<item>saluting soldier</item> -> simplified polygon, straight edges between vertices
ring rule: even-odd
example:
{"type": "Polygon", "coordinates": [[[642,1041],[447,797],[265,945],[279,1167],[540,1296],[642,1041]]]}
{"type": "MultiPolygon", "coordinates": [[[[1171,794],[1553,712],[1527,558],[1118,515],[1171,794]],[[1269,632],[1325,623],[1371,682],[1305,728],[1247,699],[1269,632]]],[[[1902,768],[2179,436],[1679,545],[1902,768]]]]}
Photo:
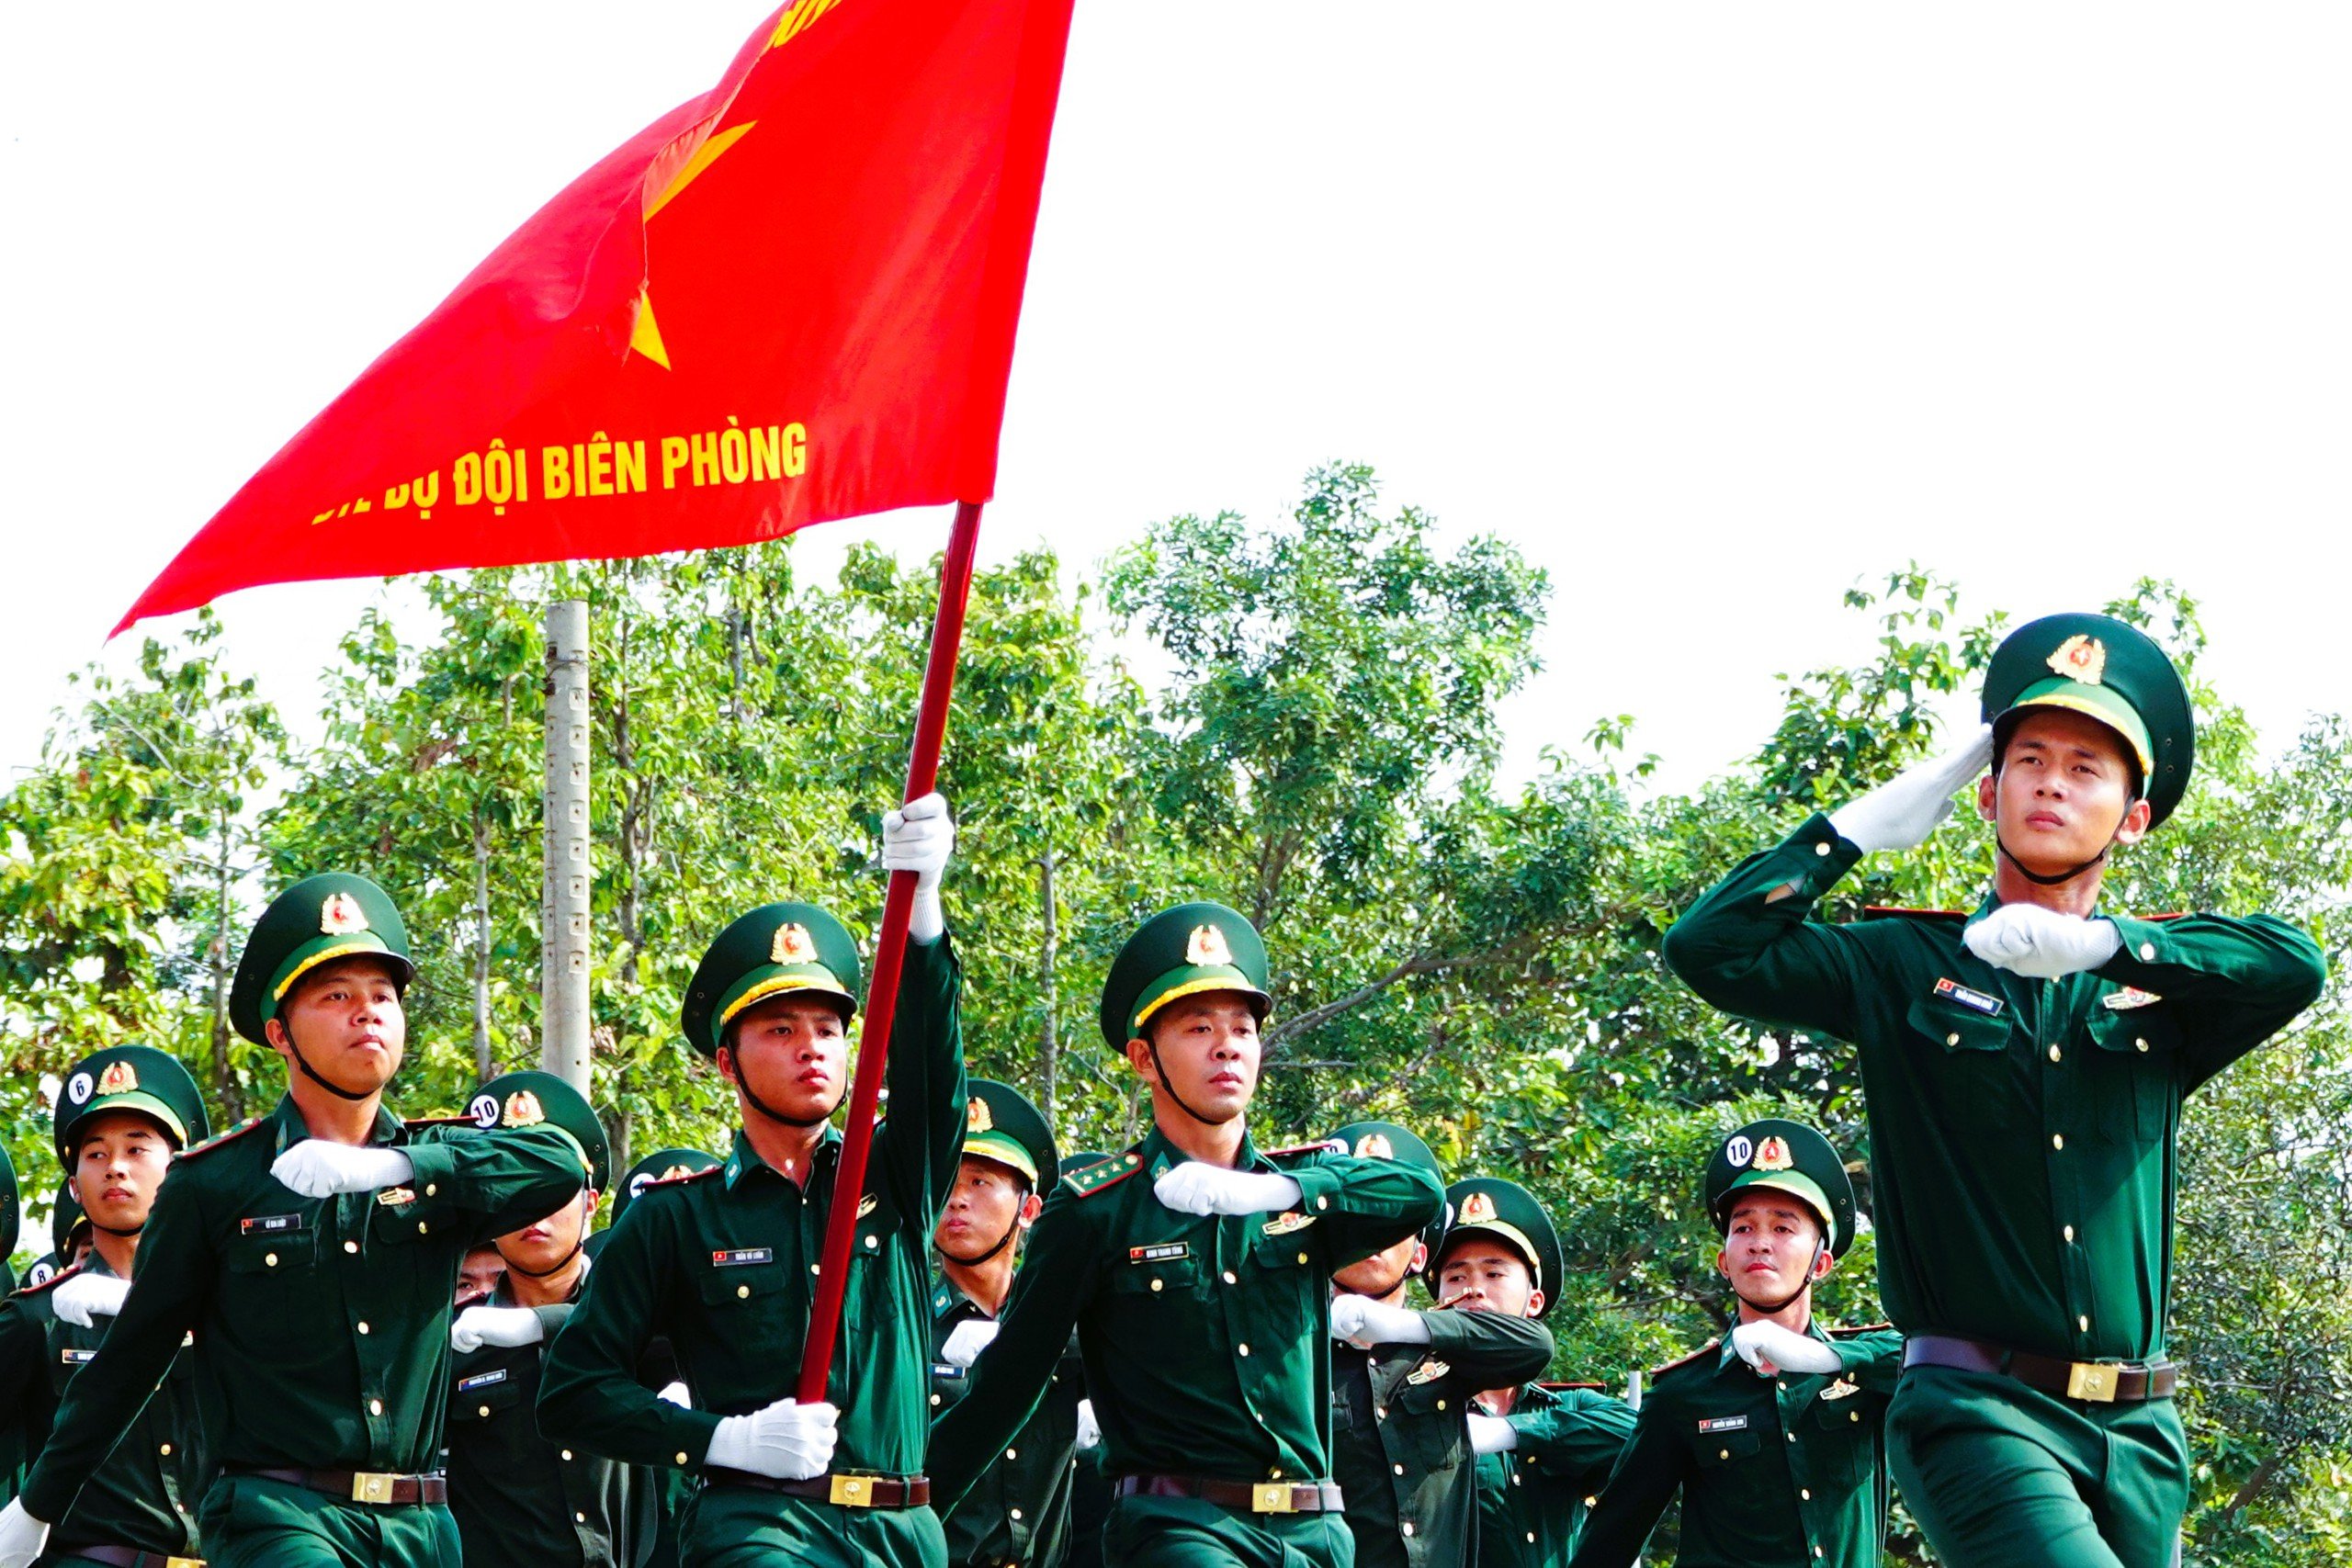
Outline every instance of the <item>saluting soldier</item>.
{"type": "MultiPolygon", "coordinates": [[[[1586,1506],[1618,1457],[1634,1423],[1631,1409],[1593,1384],[1524,1382],[1477,1392],[1466,1424],[1476,1465],[1478,1515],[1473,1560],[1481,1568],[1557,1568],[1574,1549],[1586,1506]]],[[[1441,1306],[1461,1315],[1522,1321],[1541,1318],[1555,1306],[1565,1260],[1555,1227],[1538,1200],[1516,1181],[1476,1176],[1455,1183],[1446,1192],[1451,1223],[1438,1247],[1432,1272],[1441,1306]]]]}
{"type": "Polygon", "coordinates": [[[1111,968],[1100,1014],[1104,1037],[1152,1087],[1153,1132],[1116,1158],[1063,1178],[1044,1205],[998,1338],[975,1366],[971,1390],[934,1431],[931,1463],[950,1511],[1027,1419],[1077,1330],[1115,1496],[1102,1542],[1106,1561],[1120,1564],[1301,1563],[1345,1566],[1351,1556],[1339,1488],[1330,1481],[1328,1280],[1332,1272],[1419,1232],[1442,1201],[1434,1179],[1399,1161],[1347,1156],[1322,1144],[1261,1153],[1248,1136],[1245,1116],[1261,1068],[1261,1024],[1271,1006],[1264,944],[1245,918],[1224,906],[1198,902],[1157,914],[1129,939],[1111,968]]]}
{"type": "MultiPolygon", "coordinates": [[[[1336,1272],[1330,1318],[1333,1337],[1332,1471],[1343,1495],[1358,1568],[1453,1568],[1471,1562],[1477,1517],[1477,1465],[1468,1439],[1471,1402],[1484,1389],[1521,1383],[1543,1374],[1555,1351],[1550,1332],[1531,1318],[1491,1313],[1421,1312],[1407,1305],[1408,1280],[1422,1275],[1443,1237],[1448,1211],[1442,1210],[1421,1231],[1336,1272]]],[[[1396,1159],[1442,1182],[1441,1164],[1423,1138],[1397,1123],[1370,1120],[1341,1126],[1330,1138],[1357,1157],[1396,1159]]]]}
{"type": "Polygon", "coordinates": [[[1942,1561],[1954,1564],[2162,1565],[2173,1560],[2189,1474],[2164,1329],[2171,1292],[2177,1127],[2185,1096],[2282,1028],[2324,988],[2324,960],[2308,935],[2270,916],[2139,919],[2099,907],[2108,856],[2139,842],[2177,806],[2191,772],[2194,723],[2185,688],[2162,650],[2137,629],[2103,615],[2059,615],[2023,626],[1996,649],[1984,686],[1984,730],[1952,755],[1916,768],[1741,864],[1668,931],[1666,960],[1701,996],[1724,1010],[1857,1043],[1871,1127],[1882,1301],[1906,1337],[1906,1366],[1890,1419],[1894,1477],[1942,1561]],[[1917,846],[1951,809],[1953,791],[1971,781],[1997,845],[1990,893],[1973,912],[1880,911],[1844,924],[1812,919],[1815,905],[1864,853],[1917,846]]]}
{"type": "Polygon", "coordinates": [[[1884,1418],[1900,1365],[1901,1337],[1885,1325],[1826,1329],[1812,1314],[1812,1292],[1852,1244],[1858,1216],[1852,1184],[1834,1147],[1816,1131],[1792,1120],[1765,1119],[1739,1128],[1717,1148],[1704,1178],[1704,1208],[1721,1245],[1715,1263],[1736,1294],[1737,1321],[1731,1334],[1653,1373],[1633,1438],[1588,1520],[1574,1568],[1627,1568],[1678,1492],[1681,1494],[1680,1568],[1876,1568],[1889,1505],[1883,1450],[1884,1418]]]}
{"type": "Polygon", "coordinates": [[[221,1471],[198,1511],[211,1563],[457,1564],[459,1549],[436,1465],[447,1384],[448,1327],[458,1262],[470,1245],[551,1212],[579,1190],[586,1168],[577,1143],[554,1126],[480,1131],[468,1122],[401,1122],[381,1102],[406,1047],[402,992],[413,972],[403,924],[383,890],[360,876],[332,874],[302,880],[273,900],[248,938],[231,992],[230,1016],[241,1034],[286,1058],[288,1091],[273,1112],[177,1155],[141,1239],[137,1279],[98,1358],[74,1377],[21,1496],[0,1519],[0,1568],[23,1568],[129,1427],[189,1334],[208,1444],[221,1471]]]}
{"type": "MultiPolygon", "coordinates": [[[[64,1075],[53,1116],[53,1145],[90,1218],[95,1243],[85,1260],[0,1303],[0,1406],[23,1413],[31,1449],[44,1440],[61,1396],[105,1342],[141,1260],[140,1242],[175,1151],[209,1134],[198,1089],[180,1061],[152,1047],[130,1045],[105,1049],[76,1061],[64,1075]]],[[[42,1562],[122,1565],[193,1561],[198,1552],[193,1508],[209,1478],[188,1352],[183,1350],[130,1427],[51,1532],[42,1562]]]]}
{"type": "MultiPolygon", "coordinates": [[[[1055,1182],[1060,1169],[1050,1128],[1034,1104],[1008,1084],[975,1078],[970,1083],[963,1155],[956,1181],[933,1234],[943,1268],[932,1298],[932,1401],[935,1418],[960,1402],[968,1385],[968,1368],[995,1335],[1011,1290],[1021,1243],[1043,1207],[1038,1189],[1055,1182]]],[[[944,1525],[950,1562],[984,1568],[1060,1568],[1068,1555],[1070,1503],[1083,1375],[1073,1342],[1032,1416],[982,1475],[944,1525]]]]}
{"type": "Polygon", "coordinates": [[[837,918],[809,903],[772,903],[732,921],[706,952],[684,998],[682,1032],[735,1090],[742,1122],[724,1165],[647,1186],[601,1253],[584,1300],[553,1346],[538,1404],[542,1428],[561,1442],[633,1463],[695,1472],[703,1483],[679,1518],[680,1558],[685,1564],[944,1564],[945,1545],[921,1472],[928,1427],[929,1247],[934,1216],[955,1179],[967,1101],[957,1006],[960,980],[937,892],[954,837],[944,802],[931,795],[885,817],[885,867],[917,872],[918,886],[888,1058],[888,1117],[875,1132],[826,1402],[803,1405],[793,1397],[842,1139],[829,1123],[848,1091],[846,1030],[858,1006],[861,972],[855,943],[837,918]],[[682,1361],[694,1407],[665,1402],[637,1381],[640,1357],[665,1336],[682,1361]]]}
{"type": "MultiPolygon", "coordinates": [[[[652,1551],[657,1531],[657,1474],[551,1441],[539,1434],[534,1409],[547,1345],[570,1317],[591,1267],[584,1249],[587,1223],[610,1179],[609,1143],[600,1120],[584,1097],[557,1075],[530,1069],[503,1074],[482,1086],[469,1104],[469,1115],[481,1128],[553,1124],[571,1134],[588,1156],[590,1186],[554,1213],[495,1239],[504,1269],[485,1300],[458,1311],[450,1328],[454,1359],[447,1430],[449,1508],[457,1522],[468,1568],[501,1568],[524,1563],[571,1568],[641,1568],[652,1551]]],[[[672,1379],[666,1364],[642,1374],[657,1388],[672,1379]]]]}

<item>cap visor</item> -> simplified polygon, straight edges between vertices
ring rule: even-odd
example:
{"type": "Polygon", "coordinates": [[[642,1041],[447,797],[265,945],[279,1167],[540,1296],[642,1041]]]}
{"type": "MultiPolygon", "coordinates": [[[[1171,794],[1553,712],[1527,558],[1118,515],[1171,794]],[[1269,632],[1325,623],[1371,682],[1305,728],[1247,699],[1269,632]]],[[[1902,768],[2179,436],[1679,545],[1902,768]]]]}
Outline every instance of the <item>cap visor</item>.
{"type": "Polygon", "coordinates": [[[2080,713],[2099,722],[2117,732],[2130,749],[2145,777],[2154,772],[2153,746],[2145,722],[2132,705],[2110,689],[2060,677],[2029,686],[2006,713],[2010,715],[2028,707],[2052,707],[2080,713]]]}

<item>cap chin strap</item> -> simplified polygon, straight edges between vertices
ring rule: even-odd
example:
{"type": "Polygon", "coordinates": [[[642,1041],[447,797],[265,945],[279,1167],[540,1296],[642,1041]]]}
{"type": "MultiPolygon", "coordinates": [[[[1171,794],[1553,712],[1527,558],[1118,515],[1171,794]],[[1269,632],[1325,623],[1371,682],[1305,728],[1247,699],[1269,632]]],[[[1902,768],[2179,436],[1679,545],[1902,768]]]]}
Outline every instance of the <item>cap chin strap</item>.
{"type": "Polygon", "coordinates": [[[1017,1212],[1015,1218],[996,1243],[976,1257],[967,1258],[956,1257],[942,1248],[942,1255],[960,1267],[976,1268],[988,1263],[1001,1254],[1012,1243],[1020,1229],[1019,1216],[1017,1212]]]}
{"type": "Polygon", "coordinates": [[[90,1223],[96,1229],[117,1237],[126,1239],[134,1238],[141,1235],[146,1227],[146,1223],[142,1222],[140,1225],[127,1228],[119,1228],[101,1224],[93,1218],[90,1223]]]}
{"type": "Polygon", "coordinates": [[[508,1269],[534,1279],[548,1278],[568,1267],[584,1249],[585,1230],[571,1250],[554,1264],[543,1270],[531,1269],[501,1254],[503,1265],[508,1269]]]}
{"type": "Polygon", "coordinates": [[[749,1084],[747,1073],[742,1069],[740,1055],[730,1046],[725,1048],[735,1055],[737,1070],[734,1085],[752,1108],[764,1117],[782,1124],[803,1129],[821,1125],[839,1111],[848,1093],[846,1082],[832,1106],[816,1116],[805,1118],[791,1116],[768,1105],[749,1084]]]}
{"type": "Polygon", "coordinates": [[[287,1038],[288,1047],[300,1071],[319,1086],[335,1097],[353,1103],[362,1102],[380,1092],[380,1089],[361,1092],[353,1092],[328,1080],[311,1066],[302,1053],[291,1032],[290,1024],[281,1015],[278,1020],[287,1038]]]}
{"type": "Polygon", "coordinates": [[[1222,1126],[1238,1118],[1243,1112],[1238,1111],[1224,1118],[1207,1118],[1196,1111],[1177,1094],[1162,1063],[1155,1040],[1147,1037],[1146,1042],[1159,1081],[1154,1093],[1165,1092],[1172,1102],[1196,1122],[1205,1126],[1222,1126]]]}

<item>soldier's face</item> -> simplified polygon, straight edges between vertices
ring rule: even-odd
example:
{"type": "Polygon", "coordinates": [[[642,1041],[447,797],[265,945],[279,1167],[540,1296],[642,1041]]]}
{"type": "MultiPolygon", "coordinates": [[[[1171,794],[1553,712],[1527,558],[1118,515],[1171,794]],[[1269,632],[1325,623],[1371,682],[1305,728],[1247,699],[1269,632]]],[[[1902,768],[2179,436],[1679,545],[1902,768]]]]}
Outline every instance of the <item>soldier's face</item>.
{"type": "Polygon", "coordinates": [[[1396,1292],[1410,1273],[1426,1263],[1426,1245],[1417,1236],[1408,1237],[1374,1255],[1336,1271],[1332,1282],[1340,1291],[1382,1299],[1396,1292]]]}
{"type": "Polygon", "coordinates": [[[494,1289],[503,1270],[504,1261],[496,1247],[483,1246],[469,1250],[462,1260],[456,1288],[457,1300],[463,1302],[487,1294],[494,1289]]]}
{"type": "Polygon", "coordinates": [[[341,1089],[362,1096],[381,1089],[396,1073],[405,1052],[405,1018],[399,987],[389,968],[365,956],[333,961],[306,975],[266,1025],[266,1036],[293,1068],[292,1047],[297,1043],[312,1070],[341,1089]]]}
{"type": "Polygon", "coordinates": [[[1793,1201],[1775,1192],[1763,1191],[1736,1199],[1729,1217],[1724,1244],[1717,1258],[1718,1268],[1738,1296],[1755,1305],[1777,1306],[1811,1281],[1826,1275],[1834,1264],[1829,1253],[1817,1246],[1823,1234],[1816,1216],[1793,1201]]]}
{"type": "Polygon", "coordinates": [[[2002,843],[2030,871],[2051,875],[2096,858],[2110,840],[2128,846],[2145,834],[2152,811],[2146,801],[2132,798],[2133,768],[2123,739],[2106,725],[2072,710],[2044,707],[2025,716],[2013,731],[1996,770],[1979,782],[1979,815],[1997,825],[2002,843]]]}
{"type": "Polygon", "coordinates": [[[568,1261],[578,1249],[598,1197],[594,1191],[585,1191],[546,1219],[495,1238],[495,1256],[504,1264],[532,1274],[546,1274],[568,1261]]]}
{"type": "Polygon", "coordinates": [[[149,1117],[130,1112],[106,1112],[89,1121],[77,1145],[72,1182],[76,1199],[96,1225],[113,1231],[136,1231],[146,1224],[156,1192],[168,1168],[172,1152],[171,1143],[149,1117]]]}
{"type": "MultiPolygon", "coordinates": [[[[717,1057],[721,1075],[731,1084],[747,1085],[758,1099],[785,1115],[802,1120],[828,1115],[839,1105],[846,1080],[847,1037],[843,1020],[832,1004],[787,993],[759,1003],[738,1017],[732,1047],[723,1047],[717,1057]]],[[[746,1099],[741,1104],[746,1119],[756,1111],[746,1099]]]]}
{"type": "Polygon", "coordinates": [[[1441,1306],[1469,1312],[1496,1312],[1514,1316],[1532,1317],[1542,1311],[1544,1294],[1534,1287],[1533,1276],[1524,1258],[1501,1243],[1473,1235],[1447,1251],[1440,1265],[1436,1294],[1441,1306]]]}
{"type": "Polygon", "coordinates": [[[977,1263],[993,1252],[1013,1228],[1027,1229],[1043,1205],[1020,1174],[993,1160],[967,1155],[961,1159],[957,1177],[934,1232],[934,1244],[944,1257],[960,1263],[977,1263]]]}
{"type": "Polygon", "coordinates": [[[1181,1106],[1170,1106],[1172,1111],[1187,1106],[1212,1123],[1228,1120],[1245,1110],[1254,1092],[1262,1056],[1257,1017],[1248,999],[1234,992],[1206,992],[1170,1002],[1145,1023],[1153,1039],[1130,1041],[1126,1051],[1132,1065],[1150,1081],[1159,1083],[1159,1068],[1181,1106]],[[1157,1045],[1158,1069],[1154,1066],[1153,1045],[1157,1045]]]}

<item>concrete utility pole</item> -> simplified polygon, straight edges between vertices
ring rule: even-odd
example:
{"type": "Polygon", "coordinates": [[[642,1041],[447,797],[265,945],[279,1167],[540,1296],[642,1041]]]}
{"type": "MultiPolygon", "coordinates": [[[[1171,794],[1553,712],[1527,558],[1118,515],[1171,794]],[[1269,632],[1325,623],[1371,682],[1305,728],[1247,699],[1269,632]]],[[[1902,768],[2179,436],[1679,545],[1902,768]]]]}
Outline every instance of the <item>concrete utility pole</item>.
{"type": "Polygon", "coordinates": [[[590,925],[588,622],[586,602],[573,599],[551,603],[546,612],[545,786],[543,795],[544,866],[542,913],[542,1067],[589,1094],[589,945],[590,925]]]}

